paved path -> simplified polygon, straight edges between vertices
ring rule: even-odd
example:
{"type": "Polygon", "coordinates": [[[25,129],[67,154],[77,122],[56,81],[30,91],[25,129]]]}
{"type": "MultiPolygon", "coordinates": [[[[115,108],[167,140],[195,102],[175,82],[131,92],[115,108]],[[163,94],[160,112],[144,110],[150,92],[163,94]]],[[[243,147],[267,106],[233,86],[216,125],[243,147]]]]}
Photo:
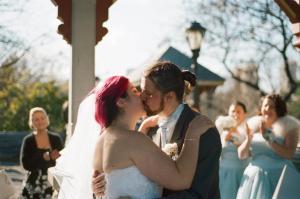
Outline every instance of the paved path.
{"type": "Polygon", "coordinates": [[[22,183],[26,176],[26,172],[27,173],[21,166],[0,166],[0,169],[5,171],[5,173],[9,176],[17,190],[18,194],[21,193],[22,187],[22,183]]]}

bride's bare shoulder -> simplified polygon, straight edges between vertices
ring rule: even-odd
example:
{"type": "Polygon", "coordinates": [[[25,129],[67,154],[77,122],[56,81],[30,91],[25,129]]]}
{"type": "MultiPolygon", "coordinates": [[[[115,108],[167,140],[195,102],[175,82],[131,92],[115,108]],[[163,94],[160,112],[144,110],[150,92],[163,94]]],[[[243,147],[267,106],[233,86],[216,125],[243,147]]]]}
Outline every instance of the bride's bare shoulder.
{"type": "Polygon", "coordinates": [[[135,148],[136,147],[141,147],[143,145],[149,143],[147,142],[152,142],[152,141],[148,136],[141,133],[142,132],[135,131],[131,131],[128,135],[128,144],[129,142],[131,146],[135,148]]]}
{"type": "Polygon", "coordinates": [[[129,134],[132,139],[139,139],[143,140],[148,139],[148,136],[141,133],[142,132],[136,131],[130,131],[130,134],[129,134]]]}

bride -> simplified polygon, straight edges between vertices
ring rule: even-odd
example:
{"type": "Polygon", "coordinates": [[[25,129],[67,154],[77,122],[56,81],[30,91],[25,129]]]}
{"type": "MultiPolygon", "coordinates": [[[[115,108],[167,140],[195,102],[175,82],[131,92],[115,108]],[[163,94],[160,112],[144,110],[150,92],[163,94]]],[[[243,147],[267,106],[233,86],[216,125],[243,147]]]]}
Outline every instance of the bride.
{"type": "Polygon", "coordinates": [[[112,199],[121,197],[140,198],[157,198],[161,196],[162,191],[162,187],[174,190],[188,189],[191,186],[196,167],[198,154],[199,140],[202,134],[214,125],[209,120],[202,116],[197,116],[190,124],[184,140],[184,146],[177,160],[174,161],[157,147],[148,137],[134,130],[137,120],[145,114],[138,90],[132,85],[126,77],[120,76],[114,76],[106,80],[104,84],[96,93],[96,100],[95,115],[96,121],[102,126],[103,131],[96,144],[93,166],[95,170],[105,174],[107,183],[104,198],[112,199]],[[206,125],[199,126],[200,122],[206,125]]]}
{"type": "MultiPolygon", "coordinates": [[[[91,184],[93,169],[93,154],[101,129],[94,116],[96,96],[101,97],[101,91],[105,86],[96,88],[97,93],[93,92],[82,101],[79,108],[77,120],[73,135],[65,149],[62,151],[62,155],[57,161],[56,167],[50,171],[58,181],[60,187],[58,199],[93,199],[91,184]]],[[[144,186],[144,192],[140,193],[146,195],[146,190],[152,193],[144,198],[153,198],[152,195],[160,195],[160,187],[151,182],[148,178],[140,174],[139,166],[135,167],[135,162],[125,160],[126,156],[123,157],[124,152],[124,148],[129,147],[127,141],[134,141],[136,138],[136,144],[140,143],[137,151],[143,149],[143,153],[147,153],[145,157],[152,156],[163,159],[158,161],[167,161],[166,165],[162,165],[158,172],[149,165],[147,169],[155,176],[168,179],[161,179],[171,183],[177,183],[172,178],[178,171],[183,172],[182,168],[186,167],[186,171],[193,173],[194,168],[188,169],[189,164],[195,164],[182,154],[178,161],[177,165],[182,167],[175,168],[176,172],[172,173],[173,168],[166,170],[169,165],[176,165],[166,156],[146,137],[135,132],[124,129],[120,130],[120,135],[125,135],[122,137],[118,137],[119,141],[127,137],[121,142],[119,147],[112,144],[110,148],[111,155],[105,157],[115,157],[107,164],[110,168],[105,166],[101,169],[95,164],[96,168],[102,171],[106,172],[107,183],[106,190],[107,194],[113,194],[115,188],[121,186],[126,190],[127,186],[135,182],[135,185],[130,185],[136,190],[134,191],[128,189],[125,195],[139,194],[140,192],[140,185],[144,186]],[[146,140],[147,145],[151,145],[151,148],[142,147],[143,145],[138,139],[146,140]],[[131,183],[126,182],[118,183],[118,181],[125,176],[125,180],[127,180],[131,183]],[[118,161],[115,165],[119,167],[113,167],[115,163],[111,161],[118,161]],[[146,152],[144,150],[148,149],[152,150],[154,151],[146,152]],[[156,187],[151,189],[147,186],[156,187]],[[159,175],[161,171],[164,175],[159,175]],[[136,176],[140,176],[138,180],[136,176]],[[188,165],[183,164],[188,162],[188,165]],[[134,132],[130,134],[127,132],[134,132]],[[133,187],[137,184],[137,187],[133,187]],[[123,165],[120,164],[127,163],[123,165]],[[113,178],[116,180],[111,180],[113,178]],[[157,191],[152,191],[154,189],[157,191]]],[[[127,97],[121,96],[117,106],[120,106],[120,102],[126,102],[126,104],[121,105],[119,114],[111,126],[105,129],[106,132],[114,128],[117,123],[124,122],[129,122],[129,115],[133,124],[138,116],[144,113],[138,97],[139,94],[133,86],[129,83],[127,79],[123,77],[118,78],[125,80],[125,84],[120,82],[116,85],[123,85],[126,89],[127,97]]],[[[96,146],[101,148],[101,140],[105,140],[105,144],[108,144],[110,133],[104,133],[96,146]]],[[[197,124],[198,133],[204,132],[212,124],[208,123],[200,128],[197,124]]],[[[198,142],[192,142],[192,136],[185,140],[190,144],[197,148],[198,142]]],[[[97,148],[95,162],[102,161],[100,153],[97,148]]],[[[186,135],[195,136],[195,132],[191,132],[193,124],[195,126],[197,122],[195,122],[201,118],[197,118],[191,126],[190,133],[186,135]]],[[[156,182],[161,182],[156,180],[148,174],[144,173],[148,177],[156,182]]],[[[109,87],[111,91],[119,92],[112,87],[112,85],[109,87]]],[[[97,109],[99,114],[100,104],[97,102],[97,109]]],[[[196,159],[197,154],[194,150],[195,155],[191,157],[196,159]]],[[[163,186],[170,187],[161,183],[159,183],[163,186]]],[[[111,199],[110,195],[105,196],[111,199]]],[[[107,153],[106,148],[103,152],[107,153]]],[[[105,81],[108,84],[110,80],[105,81]]],[[[105,159],[104,163],[108,163],[105,159]]],[[[193,154],[187,151],[186,153],[193,154]]]]}

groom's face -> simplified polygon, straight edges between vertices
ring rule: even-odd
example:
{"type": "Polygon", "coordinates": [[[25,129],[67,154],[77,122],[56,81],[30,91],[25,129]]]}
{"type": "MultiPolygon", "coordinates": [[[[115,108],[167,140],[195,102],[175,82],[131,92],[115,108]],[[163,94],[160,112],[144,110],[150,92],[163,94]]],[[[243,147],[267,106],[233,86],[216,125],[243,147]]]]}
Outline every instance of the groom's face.
{"type": "Polygon", "coordinates": [[[164,108],[164,102],[163,97],[164,97],[163,93],[158,90],[155,86],[153,82],[148,78],[142,77],[141,84],[141,97],[144,107],[145,110],[148,116],[150,115],[154,115],[160,113],[164,108]]]}

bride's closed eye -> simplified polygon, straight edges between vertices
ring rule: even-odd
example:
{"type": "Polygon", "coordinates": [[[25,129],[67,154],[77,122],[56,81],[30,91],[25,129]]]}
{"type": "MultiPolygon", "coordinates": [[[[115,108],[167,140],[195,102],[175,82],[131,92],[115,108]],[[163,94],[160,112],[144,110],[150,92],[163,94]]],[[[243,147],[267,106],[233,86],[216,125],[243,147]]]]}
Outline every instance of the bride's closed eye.
{"type": "Polygon", "coordinates": [[[134,88],[133,86],[132,91],[135,95],[140,96],[141,94],[141,93],[135,86],[134,88]]]}

